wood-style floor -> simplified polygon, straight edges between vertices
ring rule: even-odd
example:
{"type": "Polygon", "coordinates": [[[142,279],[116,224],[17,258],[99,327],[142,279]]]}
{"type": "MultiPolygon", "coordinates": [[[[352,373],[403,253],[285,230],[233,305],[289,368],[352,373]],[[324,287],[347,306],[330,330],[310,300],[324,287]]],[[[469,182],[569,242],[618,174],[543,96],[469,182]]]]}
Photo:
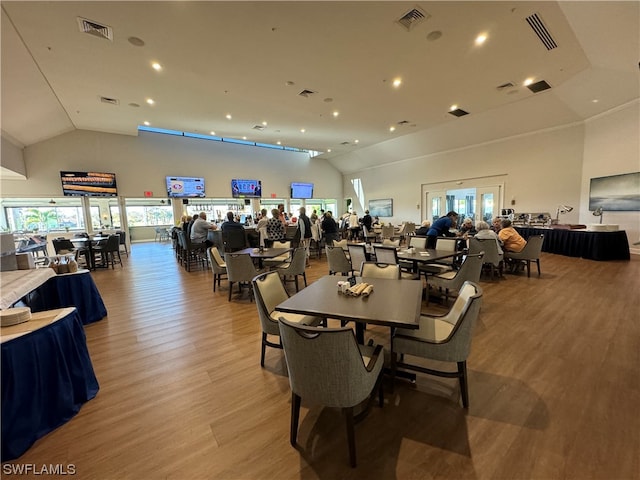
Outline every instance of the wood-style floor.
{"type": "MultiPolygon", "coordinates": [[[[102,321],[86,326],[88,345],[100,388],[96,398],[84,405],[77,417],[39,441],[15,463],[75,464],[77,479],[432,479],[640,479],[640,300],[640,258],[625,262],[598,262],[543,253],[541,278],[509,275],[502,281],[481,281],[485,296],[469,360],[470,410],[461,408],[456,381],[419,375],[417,385],[398,383],[393,394],[386,388],[384,408],[374,407],[367,418],[356,427],[358,468],[350,469],[343,420],[337,411],[303,404],[298,450],[289,445],[290,393],[282,351],[267,349],[266,369],[259,368],[260,330],[256,309],[246,292],[229,303],[226,280],[218,292],[212,293],[212,273],[204,271],[187,272],[175,262],[170,243],[135,244],[123,267],[92,273],[110,314],[102,321]]],[[[312,260],[308,275],[310,282],[328,272],[325,258],[312,260]]],[[[388,343],[388,329],[368,328],[367,335],[388,343]]]]}

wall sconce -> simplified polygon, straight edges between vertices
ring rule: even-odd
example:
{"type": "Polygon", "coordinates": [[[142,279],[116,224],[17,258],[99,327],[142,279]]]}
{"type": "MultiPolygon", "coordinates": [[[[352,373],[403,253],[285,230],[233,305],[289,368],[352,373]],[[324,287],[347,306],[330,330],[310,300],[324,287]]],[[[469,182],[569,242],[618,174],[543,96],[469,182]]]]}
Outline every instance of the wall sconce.
{"type": "Polygon", "coordinates": [[[597,207],[592,213],[593,216],[597,216],[600,217],[599,223],[602,224],[603,216],[603,211],[602,207],[597,207]]]}

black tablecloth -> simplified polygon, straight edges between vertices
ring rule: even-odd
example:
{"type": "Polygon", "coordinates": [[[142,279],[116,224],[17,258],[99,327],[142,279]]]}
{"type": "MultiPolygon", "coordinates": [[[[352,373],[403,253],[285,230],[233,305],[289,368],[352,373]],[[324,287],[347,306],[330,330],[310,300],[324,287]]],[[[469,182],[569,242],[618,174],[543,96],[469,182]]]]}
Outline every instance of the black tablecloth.
{"type": "Polygon", "coordinates": [[[609,260],[630,260],[629,246],[626,231],[606,232],[599,232],[580,230],[539,228],[527,227],[515,227],[520,234],[527,240],[529,236],[544,234],[544,240],[542,250],[546,252],[568,256],[602,261],[609,260]]]}
{"type": "Polygon", "coordinates": [[[89,271],[85,271],[72,274],[56,275],[30,293],[24,300],[25,304],[29,306],[33,312],[37,312],[66,307],[76,307],[83,324],[87,324],[101,320],[108,314],[100,294],[89,271]]]}
{"type": "Polygon", "coordinates": [[[1,346],[1,389],[2,406],[1,413],[1,462],[18,458],[37,440],[68,421],[77,413],[85,402],[95,397],[99,388],[87,348],[84,328],[76,310],[65,317],[51,324],[15,339],[4,342],[1,346]]]}

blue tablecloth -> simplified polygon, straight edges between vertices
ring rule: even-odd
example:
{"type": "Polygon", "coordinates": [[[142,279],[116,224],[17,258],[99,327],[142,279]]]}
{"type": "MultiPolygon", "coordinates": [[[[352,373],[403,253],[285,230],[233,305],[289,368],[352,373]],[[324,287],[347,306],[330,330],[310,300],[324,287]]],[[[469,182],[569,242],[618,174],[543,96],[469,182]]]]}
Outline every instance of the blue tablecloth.
{"type": "Polygon", "coordinates": [[[101,320],[108,314],[101,296],[89,271],[84,271],[71,274],[58,275],[49,279],[42,285],[31,292],[24,301],[34,312],[49,310],[66,307],[76,307],[83,324],[87,324],[101,320]]]}
{"type": "Polygon", "coordinates": [[[85,402],[95,397],[99,388],[87,348],[84,328],[76,310],[58,321],[20,337],[4,342],[1,346],[1,396],[2,400],[1,417],[1,462],[19,457],[37,440],[68,421],[77,413],[85,402]]]}

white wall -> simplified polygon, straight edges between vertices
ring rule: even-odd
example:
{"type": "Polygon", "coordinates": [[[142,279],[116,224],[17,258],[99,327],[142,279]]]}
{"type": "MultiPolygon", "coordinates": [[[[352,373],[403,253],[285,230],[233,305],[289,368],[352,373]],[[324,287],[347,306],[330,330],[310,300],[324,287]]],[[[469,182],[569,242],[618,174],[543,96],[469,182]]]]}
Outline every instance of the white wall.
{"type": "Polygon", "coordinates": [[[152,191],[154,197],[166,198],[165,175],[204,176],[207,197],[231,198],[230,179],[235,178],[253,178],[262,180],[264,198],[274,194],[279,198],[289,197],[290,181],[307,181],[315,183],[314,194],[316,198],[342,198],[342,174],[324,160],[310,159],[308,154],[166,135],[141,132],[138,137],[78,130],[26,147],[24,153],[27,181],[1,181],[1,193],[3,197],[61,197],[60,170],[116,172],[118,194],[125,197],[143,197],[144,191],[152,191]]]}
{"type": "Polygon", "coordinates": [[[11,142],[2,134],[1,141],[0,158],[2,167],[16,174],[24,176],[26,172],[26,170],[23,158],[23,150],[11,142]]]}
{"type": "MultiPolygon", "coordinates": [[[[607,114],[595,117],[585,122],[584,160],[583,162],[582,189],[580,201],[580,222],[587,224],[599,222],[599,218],[593,216],[588,209],[590,181],[591,178],[636,172],[640,171],[640,143],[639,139],[640,125],[640,101],[634,101],[607,114]]],[[[604,212],[603,223],[618,224],[627,231],[630,244],[640,240],[640,212],[612,212],[604,212]]],[[[632,252],[640,255],[640,248],[632,246],[632,252]]]]}

